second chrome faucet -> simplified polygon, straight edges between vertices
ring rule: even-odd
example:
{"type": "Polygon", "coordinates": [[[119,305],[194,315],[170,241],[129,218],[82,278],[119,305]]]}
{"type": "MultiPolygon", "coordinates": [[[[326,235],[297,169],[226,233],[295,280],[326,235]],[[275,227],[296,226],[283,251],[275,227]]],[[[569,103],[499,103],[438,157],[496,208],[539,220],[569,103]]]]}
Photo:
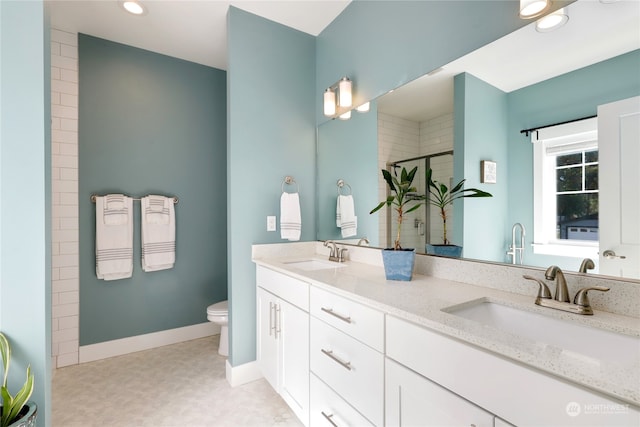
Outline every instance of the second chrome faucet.
{"type": "Polygon", "coordinates": [[[534,304],[542,306],[584,315],[592,315],[593,311],[588,298],[587,294],[589,290],[594,290],[606,292],[610,288],[599,286],[587,287],[579,290],[576,294],[572,304],[569,295],[566,280],[562,271],[558,266],[550,266],[545,273],[546,280],[556,280],[556,287],[554,297],[551,297],[551,293],[545,282],[532,276],[524,275],[523,277],[528,280],[532,280],[537,282],[539,286],[538,293],[534,304]]]}

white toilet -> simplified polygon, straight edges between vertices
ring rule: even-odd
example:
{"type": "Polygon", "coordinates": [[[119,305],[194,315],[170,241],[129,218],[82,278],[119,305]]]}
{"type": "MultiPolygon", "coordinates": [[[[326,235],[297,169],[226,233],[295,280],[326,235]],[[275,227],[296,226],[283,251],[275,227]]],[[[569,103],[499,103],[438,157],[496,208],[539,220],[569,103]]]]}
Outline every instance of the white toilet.
{"type": "Polygon", "coordinates": [[[207,307],[207,319],[221,327],[220,338],[218,353],[223,356],[228,356],[228,303],[226,300],[211,305],[207,307]]]}

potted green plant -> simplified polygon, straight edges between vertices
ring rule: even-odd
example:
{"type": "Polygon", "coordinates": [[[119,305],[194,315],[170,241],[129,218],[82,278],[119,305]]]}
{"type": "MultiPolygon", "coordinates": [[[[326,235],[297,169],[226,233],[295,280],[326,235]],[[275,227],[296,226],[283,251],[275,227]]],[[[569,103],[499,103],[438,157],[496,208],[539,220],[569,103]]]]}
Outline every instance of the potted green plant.
{"type": "Polygon", "coordinates": [[[3,381],[0,390],[0,395],[2,399],[2,405],[0,408],[0,427],[34,427],[36,423],[37,407],[35,403],[28,401],[33,392],[34,386],[34,377],[31,371],[30,364],[27,368],[27,378],[21,389],[13,397],[9,392],[7,386],[8,373],[11,357],[11,349],[9,341],[4,334],[0,332],[0,356],[2,357],[3,375],[3,381]]]}
{"type": "Polygon", "coordinates": [[[416,195],[417,189],[412,185],[418,168],[414,167],[411,171],[407,171],[403,166],[399,179],[386,170],[382,170],[383,177],[389,188],[389,194],[387,198],[371,210],[370,214],[377,212],[384,206],[392,206],[397,214],[397,219],[396,236],[393,248],[387,248],[382,251],[383,261],[385,269],[385,275],[388,280],[401,280],[406,281],[411,280],[415,258],[415,249],[408,249],[402,248],[400,241],[403,221],[405,215],[416,210],[421,207],[424,196],[416,195]]]}
{"type": "Polygon", "coordinates": [[[433,179],[433,173],[432,169],[428,169],[426,175],[426,180],[428,187],[427,203],[438,208],[440,216],[443,222],[443,244],[426,244],[426,253],[438,255],[457,257],[461,256],[462,247],[451,244],[447,236],[447,217],[448,219],[447,207],[453,203],[457,199],[469,197],[492,197],[492,194],[475,188],[463,188],[466,179],[463,179],[450,189],[444,184],[433,179]]]}

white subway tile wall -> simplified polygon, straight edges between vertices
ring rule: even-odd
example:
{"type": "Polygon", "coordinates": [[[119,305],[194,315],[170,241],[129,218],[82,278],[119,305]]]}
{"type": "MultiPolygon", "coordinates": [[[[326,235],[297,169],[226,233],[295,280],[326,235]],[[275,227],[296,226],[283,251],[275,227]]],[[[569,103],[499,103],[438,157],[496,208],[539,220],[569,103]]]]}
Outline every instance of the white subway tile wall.
{"type": "Polygon", "coordinates": [[[77,33],[73,33],[52,29],[51,34],[51,76],[52,178],[52,366],[57,368],[78,363],[79,343],[79,272],[78,249],[79,235],[78,212],[78,62],[77,33]]]}
{"type": "MultiPolygon", "coordinates": [[[[396,117],[383,113],[378,113],[378,129],[379,169],[385,169],[388,162],[411,158],[453,150],[453,113],[448,113],[420,123],[396,117]]],[[[411,241],[421,238],[412,221],[418,219],[424,222],[426,217],[424,211],[421,209],[415,212],[416,218],[411,217],[405,224],[401,238],[407,247],[423,246],[416,241],[411,241]]],[[[387,231],[386,208],[380,211],[379,225],[380,246],[385,246],[391,244],[386,241],[387,231]]],[[[384,200],[386,196],[386,185],[380,173],[379,178],[379,200],[384,200]]],[[[433,222],[432,235],[441,236],[442,223],[438,220],[433,222]]],[[[422,172],[415,180],[415,184],[420,188],[425,188],[424,177],[422,172]]],[[[452,176],[453,166],[452,160],[447,166],[452,176]]],[[[438,213],[434,211],[435,218],[439,219],[438,213]]],[[[407,163],[408,168],[416,165],[407,163]]],[[[442,165],[434,166],[439,169],[442,165]]]]}

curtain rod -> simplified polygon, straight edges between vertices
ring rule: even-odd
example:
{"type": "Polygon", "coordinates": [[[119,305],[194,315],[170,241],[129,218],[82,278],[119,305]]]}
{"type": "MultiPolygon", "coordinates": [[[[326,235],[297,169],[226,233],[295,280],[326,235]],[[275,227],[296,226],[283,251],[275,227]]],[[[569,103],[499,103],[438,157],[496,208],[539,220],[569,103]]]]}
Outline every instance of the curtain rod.
{"type": "Polygon", "coordinates": [[[520,131],[521,135],[523,133],[528,137],[531,132],[546,128],[570,123],[597,117],[597,115],[591,115],[593,116],[584,117],[580,118],[552,124],[525,129],[520,131]]]}

